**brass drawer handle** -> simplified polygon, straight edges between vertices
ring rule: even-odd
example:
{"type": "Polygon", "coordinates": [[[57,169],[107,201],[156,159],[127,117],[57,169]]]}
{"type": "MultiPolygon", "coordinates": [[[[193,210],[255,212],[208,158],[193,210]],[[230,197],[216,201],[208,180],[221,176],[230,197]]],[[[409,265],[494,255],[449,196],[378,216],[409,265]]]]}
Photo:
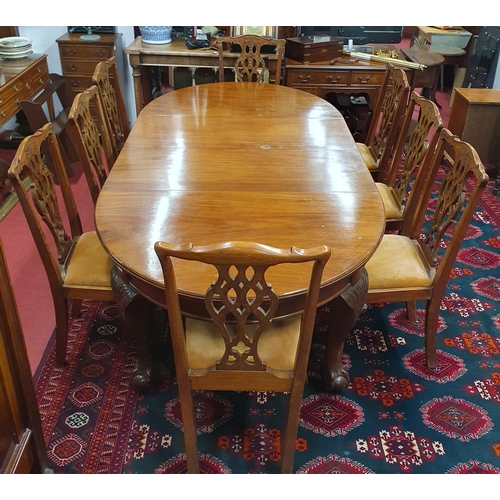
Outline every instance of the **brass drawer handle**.
{"type": "Polygon", "coordinates": [[[80,81],[78,80],[71,80],[71,86],[73,87],[77,87],[80,83],[80,81]]]}
{"type": "Polygon", "coordinates": [[[74,49],[68,49],[67,52],[68,55],[76,55],[77,53],[78,52],[74,49]]]}
{"type": "Polygon", "coordinates": [[[43,78],[40,78],[39,81],[42,85],[44,82],[43,78]]]}
{"type": "Polygon", "coordinates": [[[96,54],[99,56],[104,56],[106,53],[106,51],[102,49],[100,49],[96,51],[96,54]]]}
{"type": "Polygon", "coordinates": [[[71,71],[76,71],[78,69],[78,65],[72,64],[67,68],[71,71]]]}
{"type": "Polygon", "coordinates": [[[341,76],[339,75],[338,75],[335,77],[334,77],[331,75],[329,75],[328,78],[330,81],[331,82],[336,81],[334,82],[339,82],[341,80],[341,76]]]}
{"type": "Polygon", "coordinates": [[[26,89],[30,90],[31,88],[29,83],[28,81],[25,85],[26,89]]]}
{"type": "Polygon", "coordinates": [[[358,79],[360,83],[368,83],[370,79],[370,76],[367,76],[365,80],[360,76],[358,76],[358,79]]]}
{"type": "Polygon", "coordinates": [[[14,87],[14,90],[17,92],[20,90],[17,85],[17,83],[14,87]]]}
{"type": "Polygon", "coordinates": [[[5,118],[6,114],[2,109],[1,114],[3,118],[4,116],[5,118]]]}
{"type": "Polygon", "coordinates": [[[299,73],[298,78],[298,80],[302,83],[306,83],[310,80],[311,76],[312,75],[307,75],[305,78],[301,75],[299,73]]]}

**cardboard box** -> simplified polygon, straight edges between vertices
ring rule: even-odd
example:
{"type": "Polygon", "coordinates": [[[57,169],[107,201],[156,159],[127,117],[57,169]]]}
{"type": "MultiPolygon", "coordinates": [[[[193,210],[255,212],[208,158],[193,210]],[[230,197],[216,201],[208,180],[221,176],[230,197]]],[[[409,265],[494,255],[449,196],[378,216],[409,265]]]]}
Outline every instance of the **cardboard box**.
{"type": "Polygon", "coordinates": [[[443,45],[457,47],[463,49],[466,47],[473,34],[463,28],[459,29],[440,29],[435,27],[423,26],[419,27],[420,31],[431,44],[443,45]]]}
{"type": "Polygon", "coordinates": [[[329,61],[338,57],[342,56],[344,43],[342,39],[329,36],[305,36],[301,37],[286,38],[285,57],[305,64],[324,61],[329,61]]]}

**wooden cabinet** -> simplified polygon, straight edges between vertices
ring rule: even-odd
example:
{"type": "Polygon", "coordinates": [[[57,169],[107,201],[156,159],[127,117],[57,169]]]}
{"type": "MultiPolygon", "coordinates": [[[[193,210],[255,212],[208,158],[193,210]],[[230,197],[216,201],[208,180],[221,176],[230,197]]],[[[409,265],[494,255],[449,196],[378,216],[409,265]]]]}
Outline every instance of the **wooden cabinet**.
{"type": "Polygon", "coordinates": [[[62,74],[66,77],[68,86],[69,95],[71,99],[77,94],[85,90],[93,85],[92,78],[96,65],[101,61],[109,58],[115,55],[115,50],[117,42],[122,35],[120,34],[101,34],[99,40],[95,41],[86,41],[81,39],[79,34],[73,34],[67,33],[56,40],[58,44],[62,70],[62,74]]]}
{"type": "Polygon", "coordinates": [[[2,247],[0,242],[0,473],[39,473],[50,472],[47,468],[45,448],[39,414],[34,391],[26,349],[20,326],[15,300],[13,296],[2,247]]]}
{"type": "Polygon", "coordinates": [[[477,151],[483,163],[492,164],[500,164],[500,90],[496,89],[470,88],[455,88],[455,94],[448,124],[450,131],[458,136],[463,140],[470,143],[477,151]]]}
{"type": "Polygon", "coordinates": [[[29,100],[42,90],[49,82],[49,75],[46,55],[34,54],[19,60],[0,60],[0,126],[6,122],[21,110],[19,103],[22,100],[29,100]]]}

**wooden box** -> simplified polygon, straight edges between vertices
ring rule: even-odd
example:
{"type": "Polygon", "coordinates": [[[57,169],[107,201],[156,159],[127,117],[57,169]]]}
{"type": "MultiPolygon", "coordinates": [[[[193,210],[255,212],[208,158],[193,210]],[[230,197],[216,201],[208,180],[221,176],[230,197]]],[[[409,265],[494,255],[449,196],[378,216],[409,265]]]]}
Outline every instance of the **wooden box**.
{"type": "Polygon", "coordinates": [[[344,43],[342,39],[329,36],[304,36],[300,37],[286,38],[285,57],[305,64],[323,61],[329,61],[335,58],[342,56],[344,43]]]}

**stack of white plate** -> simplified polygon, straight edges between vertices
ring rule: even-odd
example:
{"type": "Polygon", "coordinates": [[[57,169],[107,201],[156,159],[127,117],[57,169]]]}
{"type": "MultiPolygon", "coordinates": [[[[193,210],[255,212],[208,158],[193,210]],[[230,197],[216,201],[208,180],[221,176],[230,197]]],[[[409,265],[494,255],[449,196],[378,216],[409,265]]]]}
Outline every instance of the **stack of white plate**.
{"type": "Polygon", "coordinates": [[[32,52],[32,40],[22,37],[7,37],[5,38],[0,38],[0,58],[7,59],[20,59],[29,56],[32,52]]]}

